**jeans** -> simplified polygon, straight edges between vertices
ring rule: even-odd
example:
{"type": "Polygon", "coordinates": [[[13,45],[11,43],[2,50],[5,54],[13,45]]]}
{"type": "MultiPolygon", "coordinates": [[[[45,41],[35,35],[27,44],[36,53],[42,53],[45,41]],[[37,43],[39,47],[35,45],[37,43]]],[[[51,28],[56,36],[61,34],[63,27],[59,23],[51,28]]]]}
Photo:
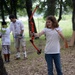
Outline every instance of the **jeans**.
{"type": "Polygon", "coordinates": [[[47,63],[48,71],[48,75],[54,75],[53,72],[53,60],[56,68],[57,74],[58,75],[64,75],[62,74],[61,65],[60,58],[60,54],[45,54],[45,59],[47,63]]]}

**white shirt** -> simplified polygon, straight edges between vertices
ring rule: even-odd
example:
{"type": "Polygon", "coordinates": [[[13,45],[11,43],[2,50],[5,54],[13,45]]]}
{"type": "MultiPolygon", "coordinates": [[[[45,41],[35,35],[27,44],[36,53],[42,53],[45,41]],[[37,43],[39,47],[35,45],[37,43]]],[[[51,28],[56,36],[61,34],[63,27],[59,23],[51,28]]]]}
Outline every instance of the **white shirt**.
{"type": "Polygon", "coordinates": [[[10,25],[10,29],[13,33],[14,37],[16,34],[20,34],[21,30],[24,30],[24,26],[22,22],[20,20],[16,20],[16,22],[15,23],[11,22],[10,25]]]}
{"type": "MultiPolygon", "coordinates": [[[[60,40],[60,37],[58,33],[55,29],[52,29],[44,28],[43,32],[45,33],[46,37],[46,43],[45,50],[45,54],[53,54],[60,53],[60,42],[59,44],[60,40]]],[[[61,31],[61,28],[57,27],[59,28],[55,28],[60,31],[61,31]]]]}
{"type": "Polygon", "coordinates": [[[2,45],[10,45],[10,29],[9,28],[5,28],[6,32],[3,34],[2,35],[2,45]]]}

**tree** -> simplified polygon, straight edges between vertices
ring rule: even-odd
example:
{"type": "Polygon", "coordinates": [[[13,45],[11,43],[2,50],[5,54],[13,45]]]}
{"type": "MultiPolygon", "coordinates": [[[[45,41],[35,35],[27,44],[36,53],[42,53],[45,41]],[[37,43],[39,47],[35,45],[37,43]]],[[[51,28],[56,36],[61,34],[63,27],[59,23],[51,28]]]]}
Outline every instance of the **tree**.
{"type": "Polygon", "coordinates": [[[69,44],[69,46],[73,46],[75,42],[75,0],[72,0],[73,6],[73,10],[72,17],[72,21],[73,31],[71,40],[69,44]]]}
{"type": "MultiPolygon", "coordinates": [[[[29,34],[31,30],[30,20],[29,22],[29,20],[31,16],[32,12],[32,0],[26,0],[26,8],[28,16],[29,29],[29,34]]],[[[37,33],[34,20],[32,16],[32,20],[34,27],[34,32],[37,33]]]]}
{"type": "MultiPolygon", "coordinates": [[[[42,0],[44,1],[40,0],[39,1],[39,3],[38,0],[35,0],[36,1],[32,0],[34,1],[32,2],[35,3],[35,1],[38,2],[39,4],[38,14],[39,13],[44,13],[44,18],[45,18],[49,15],[55,15],[53,16],[58,15],[58,21],[60,21],[62,17],[62,8],[65,8],[64,5],[64,4],[63,0],[42,0]]],[[[64,10],[65,9],[63,9],[63,10],[64,10]]]]}
{"type": "Polygon", "coordinates": [[[1,54],[1,50],[0,53],[0,75],[8,75],[4,66],[3,60],[1,54]]]}
{"type": "Polygon", "coordinates": [[[59,15],[58,22],[61,20],[62,16],[62,6],[63,0],[59,0],[59,15]]]}
{"type": "Polygon", "coordinates": [[[0,5],[1,12],[1,16],[4,23],[5,21],[4,15],[4,11],[3,8],[4,10],[3,4],[3,0],[0,1],[1,7],[0,5]]]}

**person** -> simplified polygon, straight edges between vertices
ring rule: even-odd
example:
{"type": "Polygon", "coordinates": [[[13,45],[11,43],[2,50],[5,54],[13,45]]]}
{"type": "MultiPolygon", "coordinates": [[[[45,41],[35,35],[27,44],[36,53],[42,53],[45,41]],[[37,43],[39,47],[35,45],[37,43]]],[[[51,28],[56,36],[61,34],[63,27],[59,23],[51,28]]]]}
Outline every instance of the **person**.
{"type": "Polygon", "coordinates": [[[16,19],[16,17],[12,14],[10,15],[9,16],[10,21],[11,19],[10,28],[11,32],[12,31],[14,39],[15,45],[15,47],[17,51],[16,55],[16,59],[20,59],[20,44],[22,47],[24,57],[24,59],[27,59],[26,47],[26,43],[24,37],[24,26],[22,22],[20,20],[16,19]]]}
{"type": "Polygon", "coordinates": [[[0,35],[2,42],[2,52],[4,56],[4,61],[6,62],[10,62],[10,31],[9,27],[8,27],[6,22],[2,22],[1,35],[0,35]]]}
{"type": "Polygon", "coordinates": [[[44,34],[46,38],[46,44],[44,52],[45,54],[45,59],[47,63],[48,71],[48,75],[54,75],[53,72],[53,60],[56,68],[57,74],[58,75],[63,75],[61,66],[60,53],[60,44],[59,40],[60,42],[60,37],[63,39],[66,44],[65,43],[65,47],[69,47],[68,46],[67,42],[62,33],[62,29],[60,28],[56,19],[54,16],[51,15],[47,17],[46,22],[46,26],[41,32],[37,33],[32,33],[30,34],[36,36],[34,37],[38,36],[39,37],[44,34]]]}

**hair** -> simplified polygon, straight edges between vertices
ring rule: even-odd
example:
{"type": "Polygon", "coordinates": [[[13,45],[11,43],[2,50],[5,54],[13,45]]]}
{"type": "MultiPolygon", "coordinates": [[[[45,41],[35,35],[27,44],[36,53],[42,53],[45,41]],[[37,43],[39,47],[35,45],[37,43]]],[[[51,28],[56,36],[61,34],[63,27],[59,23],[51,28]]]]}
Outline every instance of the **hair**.
{"type": "MultiPolygon", "coordinates": [[[[51,20],[52,22],[53,29],[54,28],[60,27],[59,26],[58,22],[54,16],[51,15],[47,17],[46,20],[51,20]]],[[[46,27],[47,27],[47,26],[46,25],[46,27]]]]}
{"type": "Polygon", "coordinates": [[[10,16],[9,14],[9,19],[13,19],[16,18],[15,15],[11,14],[10,16]]]}

